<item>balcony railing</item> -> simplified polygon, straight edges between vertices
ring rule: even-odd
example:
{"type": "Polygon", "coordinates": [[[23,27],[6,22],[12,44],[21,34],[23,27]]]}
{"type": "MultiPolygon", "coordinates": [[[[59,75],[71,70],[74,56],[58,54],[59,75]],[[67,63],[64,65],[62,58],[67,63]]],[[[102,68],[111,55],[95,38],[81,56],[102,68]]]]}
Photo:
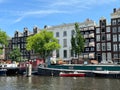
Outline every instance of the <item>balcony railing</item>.
{"type": "Polygon", "coordinates": [[[90,53],[89,56],[89,58],[95,58],[95,57],[94,53],[90,53]]]}
{"type": "Polygon", "coordinates": [[[91,46],[95,46],[95,42],[90,42],[89,44],[90,48],[91,46]]]}
{"type": "Polygon", "coordinates": [[[92,34],[89,34],[89,38],[94,38],[94,33],[90,33],[92,34]]]}
{"type": "Polygon", "coordinates": [[[88,38],[89,36],[88,35],[84,35],[84,38],[88,38]]]}

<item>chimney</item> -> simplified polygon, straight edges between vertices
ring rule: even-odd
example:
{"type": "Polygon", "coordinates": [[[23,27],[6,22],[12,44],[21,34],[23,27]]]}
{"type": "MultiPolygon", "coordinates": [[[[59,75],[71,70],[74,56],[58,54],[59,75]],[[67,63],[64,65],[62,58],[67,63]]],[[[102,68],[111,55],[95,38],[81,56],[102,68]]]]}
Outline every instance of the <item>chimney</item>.
{"type": "Polygon", "coordinates": [[[114,8],[113,11],[114,14],[116,12],[116,8],[114,8]]]}
{"type": "Polygon", "coordinates": [[[45,24],[44,29],[47,29],[47,25],[46,26],[45,24]]]}

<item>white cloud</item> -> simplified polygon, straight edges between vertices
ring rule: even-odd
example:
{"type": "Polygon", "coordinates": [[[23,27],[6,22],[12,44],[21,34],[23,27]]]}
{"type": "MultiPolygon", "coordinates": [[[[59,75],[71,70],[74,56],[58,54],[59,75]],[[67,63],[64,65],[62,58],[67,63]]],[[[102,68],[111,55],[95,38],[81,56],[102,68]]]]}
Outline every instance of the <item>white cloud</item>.
{"type": "MultiPolygon", "coordinates": [[[[68,6],[68,7],[73,6],[77,7],[77,6],[81,7],[79,6],[84,7],[88,7],[89,4],[90,6],[95,5],[106,4],[118,1],[116,0],[99,0],[101,1],[95,0],[54,0],[52,4],[50,5],[56,7],[68,6]]],[[[73,8],[74,7],[72,7],[72,8],[73,8]]]]}
{"type": "MultiPolygon", "coordinates": [[[[28,10],[14,11],[16,12],[16,16],[19,17],[13,22],[15,23],[19,22],[25,18],[28,17],[35,17],[37,15],[41,16],[39,17],[51,14],[66,13],[80,12],[82,10],[89,9],[95,6],[96,5],[104,5],[114,2],[119,1],[117,0],[108,0],[110,1],[106,0],[98,0],[100,1],[96,0],[54,0],[48,1],[50,0],[43,0],[45,1],[41,0],[37,0],[38,3],[36,4],[37,10],[36,9],[34,6],[34,10],[28,10]],[[42,11],[40,7],[39,9],[38,6],[43,6],[42,11]],[[45,4],[41,4],[41,2],[43,3],[45,4]]],[[[4,1],[2,0],[0,0],[0,1],[4,1]]]]}
{"type": "Polygon", "coordinates": [[[26,12],[28,11],[22,12],[21,13],[19,12],[20,15],[22,15],[13,22],[15,23],[20,22],[23,18],[35,15],[40,15],[38,16],[43,15],[41,16],[45,15],[59,13],[68,13],[66,11],[52,10],[39,10],[37,11],[30,11],[26,12]]]}

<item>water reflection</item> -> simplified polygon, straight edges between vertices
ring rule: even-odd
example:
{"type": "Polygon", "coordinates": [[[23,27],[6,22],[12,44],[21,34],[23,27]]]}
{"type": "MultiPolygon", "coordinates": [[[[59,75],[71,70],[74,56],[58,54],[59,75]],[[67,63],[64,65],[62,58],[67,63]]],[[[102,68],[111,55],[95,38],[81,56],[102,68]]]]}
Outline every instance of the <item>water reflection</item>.
{"type": "Polygon", "coordinates": [[[119,79],[110,79],[96,78],[80,77],[73,77],[75,78],[67,77],[47,77],[37,76],[27,77],[23,76],[20,76],[16,77],[0,77],[0,82],[1,80],[0,86],[0,90],[120,90],[120,85],[119,87],[120,81],[119,79]]]}

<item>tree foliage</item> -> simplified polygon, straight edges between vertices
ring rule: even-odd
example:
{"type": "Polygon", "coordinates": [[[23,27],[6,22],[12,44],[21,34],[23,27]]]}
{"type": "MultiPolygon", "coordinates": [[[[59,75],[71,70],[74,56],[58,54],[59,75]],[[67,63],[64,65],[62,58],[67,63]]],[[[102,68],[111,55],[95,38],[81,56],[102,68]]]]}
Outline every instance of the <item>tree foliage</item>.
{"type": "Polygon", "coordinates": [[[4,47],[4,46],[8,44],[7,40],[8,36],[7,36],[6,32],[5,32],[0,29],[0,53],[2,53],[2,51],[4,47]]]}
{"type": "Polygon", "coordinates": [[[76,34],[72,35],[71,40],[71,50],[73,54],[74,52],[75,56],[78,56],[78,61],[79,59],[79,55],[82,54],[80,53],[84,51],[84,46],[85,40],[83,36],[81,34],[78,23],[75,23],[75,33],[76,34]]]}
{"type": "Polygon", "coordinates": [[[10,52],[9,57],[11,59],[13,60],[11,61],[20,61],[21,55],[20,49],[17,47],[16,47],[10,52]]]}
{"type": "Polygon", "coordinates": [[[3,46],[8,44],[7,40],[8,36],[7,36],[6,32],[5,32],[0,29],[0,44],[3,48],[3,46]]]}
{"type": "Polygon", "coordinates": [[[40,54],[40,57],[44,59],[44,60],[49,56],[52,54],[53,50],[56,50],[60,48],[60,44],[59,46],[58,41],[57,39],[53,37],[53,33],[51,32],[45,31],[47,30],[42,30],[41,32],[27,38],[27,45],[26,46],[27,50],[34,50],[35,52],[40,54]]]}

